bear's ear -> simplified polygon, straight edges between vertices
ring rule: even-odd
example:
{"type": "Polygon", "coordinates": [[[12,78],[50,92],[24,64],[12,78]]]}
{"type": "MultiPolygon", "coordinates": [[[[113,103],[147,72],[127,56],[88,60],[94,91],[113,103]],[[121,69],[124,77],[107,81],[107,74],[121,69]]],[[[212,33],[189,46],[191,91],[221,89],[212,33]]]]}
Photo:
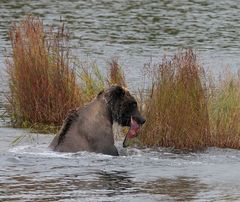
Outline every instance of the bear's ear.
{"type": "Polygon", "coordinates": [[[125,93],[125,90],[120,86],[114,86],[114,88],[113,92],[115,96],[120,97],[124,97],[125,93]]]}

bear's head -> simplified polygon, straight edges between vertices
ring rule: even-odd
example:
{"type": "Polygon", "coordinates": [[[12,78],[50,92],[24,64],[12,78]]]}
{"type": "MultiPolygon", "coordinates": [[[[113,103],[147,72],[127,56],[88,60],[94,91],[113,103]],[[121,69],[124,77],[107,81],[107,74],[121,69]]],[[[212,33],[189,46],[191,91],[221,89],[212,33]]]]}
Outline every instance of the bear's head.
{"type": "Polygon", "coordinates": [[[105,90],[104,96],[107,102],[109,108],[111,112],[113,121],[115,121],[121,125],[123,126],[127,126],[131,127],[127,135],[130,139],[136,136],[138,131],[140,127],[140,125],[144,124],[146,120],[142,117],[138,109],[138,107],[136,99],[131,95],[129,91],[120,86],[116,85],[111,87],[106,91],[105,90]]]}

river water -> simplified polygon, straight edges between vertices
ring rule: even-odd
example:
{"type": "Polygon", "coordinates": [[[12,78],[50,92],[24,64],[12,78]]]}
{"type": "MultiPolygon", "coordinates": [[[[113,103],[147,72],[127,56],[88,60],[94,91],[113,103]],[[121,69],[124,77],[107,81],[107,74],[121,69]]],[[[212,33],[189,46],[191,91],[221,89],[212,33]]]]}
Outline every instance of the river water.
{"type": "Polygon", "coordinates": [[[219,149],[213,148],[201,153],[183,153],[160,148],[154,150],[133,148],[129,149],[123,149],[120,140],[116,142],[121,157],[113,157],[106,155],[83,152],[73,154],[67,153],[57,153],[49,150],[47,146],[52,138],[50,135],[31,135],[29,139],[27,131],[12,129],[0,129],[0,201],[110,201],[142,201],[146,202],[155,201],[240,201],[240,176],[239,172],[240,164],[240,151],[227,149],[219,149]],[[23,142],[16,146],[8,146],[18,134],[27,136],[23,142]]]}
{"type": "MultiPolygon", "coordinates": [[[[153,149],[123,148],[120,139],[116,143],[120,153],[120,157],[113,157],[105,155],[82,152],[75,154],[63,154],[52,152],[47,147],[53,136],[49,135],[31,134],[24,130],[7,128],[0,128],[0,201],[145,201],[240,201],[240,151],[236,150],[211,148],[202,153],[184,153],[162,148],[153,149]],[[26,136],[20,144],[12,146],[11,142],[19,136],[26,136]]],[[[106,67],[106,62],[113,57],[118,57],[125,70],[130,87],[136,89],[143,84],[142,72],[144,64],[152,60],[157,62],[165,54],[171,55],[179,48],[191,47],[198,51],[199,58],[204,67],[216,73],[220,73],[227,64],[235,71],[240,67],[240,5],[238,1],[232,0],[191,0],[173,1],[165,0],[159,1],[155,0],[137,1],[95,0],[49,1],[45,0],[33,1],[25,0],[21,1],[7,0],[0,0],[0,108],[0,114],[4,103],[3,93],[7,91],[3,57],[5,49],[9,50],[10,44],[7,33],[12,23],[17,22],[28,12],[41,17],[46,25],[59,25],[61,16],[71,33],[73,54],[84,60],[89,58],[96,61],[103,71],[106,67]]]]}

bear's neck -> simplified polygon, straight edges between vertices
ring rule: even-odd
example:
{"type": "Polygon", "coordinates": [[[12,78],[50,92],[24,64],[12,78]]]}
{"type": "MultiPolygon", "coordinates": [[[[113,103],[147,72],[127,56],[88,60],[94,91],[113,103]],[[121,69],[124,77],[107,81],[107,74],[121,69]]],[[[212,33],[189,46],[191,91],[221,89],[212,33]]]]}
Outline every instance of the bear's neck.
{"type": "Polygon", "coordinates": [[[109,104],[105,98],[104,96],[100,96],[102,97],[97,97],[97,98],[94,102],[95,105],[97,105],[97,107],[93,107],[98,110],[98,114],[102,114],[100,115],[105,118],[105,120],[107,119],[111,124],[112,125],[113,125],[113,121],[112,114],[111,106],[109,106],[109,104]]]}

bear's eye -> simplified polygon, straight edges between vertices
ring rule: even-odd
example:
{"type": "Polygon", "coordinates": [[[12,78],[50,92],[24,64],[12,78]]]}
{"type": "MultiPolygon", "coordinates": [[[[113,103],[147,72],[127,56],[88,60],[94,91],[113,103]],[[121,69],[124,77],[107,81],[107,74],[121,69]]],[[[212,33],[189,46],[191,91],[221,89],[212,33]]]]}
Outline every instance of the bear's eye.
{"type": "Polygon", "coordinates": [[[132,105],[133,108],[136,108],[137,107],[137,103],[135,102],[133,102],[132,105]]]}

